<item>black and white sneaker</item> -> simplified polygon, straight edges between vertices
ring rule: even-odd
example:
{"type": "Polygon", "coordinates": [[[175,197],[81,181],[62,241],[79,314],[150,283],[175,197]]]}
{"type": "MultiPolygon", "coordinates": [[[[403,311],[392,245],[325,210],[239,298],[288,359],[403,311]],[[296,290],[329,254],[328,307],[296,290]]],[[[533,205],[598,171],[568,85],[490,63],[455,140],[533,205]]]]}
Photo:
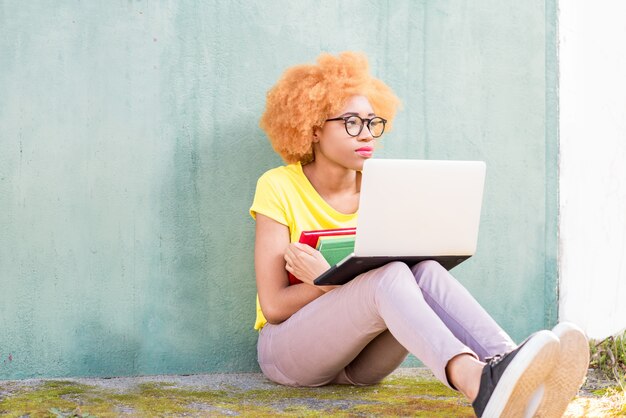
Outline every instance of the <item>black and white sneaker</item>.
{"type": "Polygon", "coordinates": [[[560,418],[565,412],[570,402],[577,394],[585,379],[588,368],[590,353],[588,341],[583,331],[573,323],[563,322],[551,330],[560,340],[560,353],[557,363],[547,378],[545,384],[545,395],[538,410],[536,416],[544,418],[560,418]]]}
{"type": "Polygon", "coordinates": [[[543,397],[542,388],[548,376],[557,362],[559,355],[559,340],[551,331],[543,330],[532,335],[515,349],[503,355],[499,355],[489,359],[482,372],[478,395],[472,404],[477,417],[529,417],[533,416],[543,397]]]}

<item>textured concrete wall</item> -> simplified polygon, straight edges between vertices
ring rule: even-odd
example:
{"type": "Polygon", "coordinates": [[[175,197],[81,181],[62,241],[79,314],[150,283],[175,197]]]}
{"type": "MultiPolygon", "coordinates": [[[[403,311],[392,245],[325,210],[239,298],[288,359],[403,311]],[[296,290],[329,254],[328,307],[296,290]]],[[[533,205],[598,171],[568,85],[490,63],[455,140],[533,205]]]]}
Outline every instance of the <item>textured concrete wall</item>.
{"type": "Polygon", "coordinates": [[[386,137],[381,157],[484,159],[489,166],[478,254],[454,272],[517,340],[555,320],[556,274],[556,113],[555,14],[553,2],[533,1],[363,1],[89,2],[68,0],[51,3],[0,1],[0,378],[79,375],[118,375],[255,370],[254,289],[252,250],[253,223],[247,213],[258,175],[279,163],[257,125],[266,92],[286,66],[312,60],[322,51],[361,50],[369,55],[373,72],[391,85],[405,102],[394,132],[386,137]]]}
{"type": "Polygon", "coordinates": [[[560,292],[559,317],[579,323],[592,338],[603,338],[626,329],[626,78],[626,44],[626,3],[612,0],[590,2],[576,0],[562,2],[559,15],[560,39],[560,226],[560,292]]]}

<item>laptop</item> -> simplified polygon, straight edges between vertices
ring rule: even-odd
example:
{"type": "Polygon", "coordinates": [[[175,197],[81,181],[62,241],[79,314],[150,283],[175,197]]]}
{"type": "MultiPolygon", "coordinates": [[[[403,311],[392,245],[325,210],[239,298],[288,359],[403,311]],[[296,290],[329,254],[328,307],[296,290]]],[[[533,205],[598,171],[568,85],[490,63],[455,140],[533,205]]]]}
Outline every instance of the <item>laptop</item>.
{"type": "Polygon", "coordinates": [[[360,274],[394,261],[401,261],[410,266],[425,260],[435,260],[449,270],[471,257],[476,252],[486,167],[484,162],[475,161],[398,160],[390,159],[367,159],[363,168],[354,252],[333,266],[314,281],[315,285],[337,285],[346,283],[360,274]]]}

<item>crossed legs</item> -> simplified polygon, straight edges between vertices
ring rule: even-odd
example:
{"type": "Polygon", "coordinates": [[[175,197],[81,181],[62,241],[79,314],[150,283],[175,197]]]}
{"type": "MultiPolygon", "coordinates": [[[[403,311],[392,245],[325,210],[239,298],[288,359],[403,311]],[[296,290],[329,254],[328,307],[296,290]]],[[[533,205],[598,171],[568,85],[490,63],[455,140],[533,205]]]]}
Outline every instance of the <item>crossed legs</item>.
{"type": "Polygon", "coordinates": [[[297,386],[318,386],[331,383],[374,384],[397,368],[409,351],[419,358],[443,382],[449,386],[446,368],[451,360],[465,354],[481,360],[492,355],[509,351],[516,346],[513,342],[460,283],[436,262],[428,261],[419,264],[410,269],[404,264],[395,262],[363,274],[347,284],[313,301],[284,322],[277,325],[267,324],[260,333],[258,348],[260,366],[267,377],[279,383],[297,386]]]}

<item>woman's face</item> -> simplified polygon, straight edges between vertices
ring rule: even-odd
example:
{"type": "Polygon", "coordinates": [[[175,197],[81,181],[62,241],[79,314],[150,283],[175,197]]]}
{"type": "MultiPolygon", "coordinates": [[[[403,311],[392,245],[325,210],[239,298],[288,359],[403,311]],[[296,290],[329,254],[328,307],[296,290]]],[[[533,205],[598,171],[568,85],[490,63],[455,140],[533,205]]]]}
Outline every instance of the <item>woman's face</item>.
{"type": "MultiPolygon", "coordinates": [[[[364,161],[373,156],[375,141],[366,123],[357,137],[349,135],[343,120],[325,121],[323,126],[315,131],[314,144],[315,160],[327,162],[354,170],[362,170],[364,161]]],[[[327,117],[331,119],[355,115],[365,119],[370,119],[376,116],[371,105],[365,96],[356,95],[350,98],[343,109],[338,113],[327,117]]]]}

